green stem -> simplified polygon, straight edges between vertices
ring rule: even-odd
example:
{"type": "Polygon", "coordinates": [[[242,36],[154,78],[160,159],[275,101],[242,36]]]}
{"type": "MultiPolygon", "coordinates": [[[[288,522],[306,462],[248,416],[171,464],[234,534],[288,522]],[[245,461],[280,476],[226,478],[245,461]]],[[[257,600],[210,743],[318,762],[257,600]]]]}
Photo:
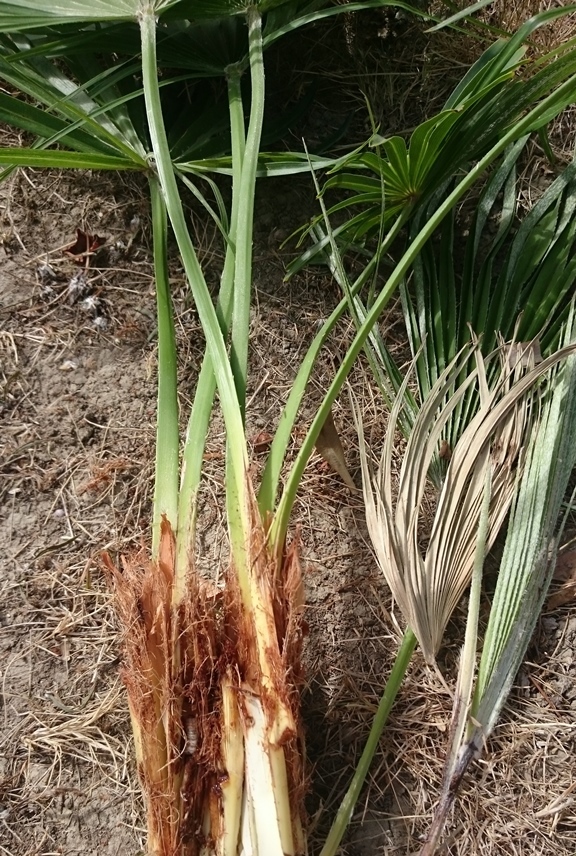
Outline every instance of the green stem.
{"type": "Polygon", "coordinates": [[[347,792],[342,802],[325,843],[319,856],[334,856],[351,819],[353,811],[366,778],[388,717],[406,672],[416,645],[416,638],[412,630],[407,629],[405,633],[399,650],[379,704],[365,747],[347,792]]]}
{"type": "Polygon", "coordinates": [[[250,118],[243,161],[239,192],[234,293],[231,351],[231,361],[240,407],[244,413],[246,394],[252,275],[252,248],[254,205],[256,177],[263,121],[265,97],[265,82],[262,46],[262,21],[257,6],[247,8],[246,15],[248,27],[251,82],[251,93],[250,118]]]}
{"type": "MultiPolygon", "coordinates": [[[[343,261],[330,221],[315,172],[311,167],[311,173],[330,245],[329,264],[332,275],[341,288],[348,305],[356,330],[360,330],[366,317],[367,311],[360,297],[353,294],[343,261]]],[[[392,401],[401,384],[401,375],[387,351],[375,325],[364,344],[364,350],[373,376],[388,410],[392,409],[392,401]]],[[[383,241],[381,220],[378,247],[373,257],[376,272],[383,254],[387,251],[389,244],[389,236],[383,241]]],[[[404,435],[408,437],[415,415],[410,419],[403,408],[399,419],[404,435]]],[[[409,204],[394,225],[406,222],[411,215],[413,206],[409,204]]],[[[409,413],[415,414],[415,408],[407,390],[405,395],[409,413]]],[[[374,276],[367,305],[373,304],[376,276],[374,276]]],[[[384,183],[382,178],[382,203],[384,203],[384,183]]],[[[390,236],[395,231],[391,229],[390,236]]]]}
{"type": "MultiPolygon", "coordinates": [[[[236,385],[236,389],[242,421],[245,411],[250,323],[250,308],[252,287],[253,225],[255,188],[262,129],[265,97],[265,82],[262,41],[262,19],[257,7],[253,4],[246,9],[249,43],[249,58],[251,81],[251,94],[250,116],[239,184],[234,285],[234,300],[232,324],[230,363],[236,385]]],[[[244,599],[249,598],[249,576],[247,562],[249,556],[252,520],[242,521],[238,513],[242,506],[234,479],[227,477],[235,463],[226,453],[226,508],[231,550],[244,599]]],[[[227,449],[236,439],[228,432],[227,449]]],[[[252,490],[248,478],[245,490],[252,490]]]]}
{"type": "Polygon", "coordinates": [[[156,289],[158,340],[158,382],[155,477],[152,543],[152,557],[157,558],[159,545],[161,520],[165,515],[175,532],[177,525],[178,501],[178,463],[179,447],[176,344],[169,285],[167,258],[167,221],[166,210],[157,180],[151,176],[149,183],[151,199],[154,262],[156,289]]]}
{"type": "MultiPolygon", "coordinates": [[[[197,494],[203,466],[203,454],[213,406],[216,383],[211,355],[206,351],[199,375],[185,438],[179,504],[179,516],[176,561],[175,600],[179,601],[184,591],[188,569],[188,560],[193,551],[197,505],[197,494]]],[[[231,145],[233,172],[230,226],[218,300],[217,311],[222,331],[226,336],[231,321],[238,217],[238,194],[245,148],[244,118],[240,87],[240,73],[233,66],[228,72],[228,94],[231,128],[231,145]]]]}
{"type": "MultiPolygon", "coordinates": [[[[337,322],[348,306],[348,298],[344,297],[324,323],[310,345],[300,366],[278,424],[262,478],[258,499],[261,513],[264,519],[273,512],[281,474],[297,415],[309,380],[321,350],[337,322]]],[[[382,242],[378,250],[350,288],[351,296],[357,295],[377,268],[378,259],[386,252],[398,235],[405,222],[405,216],[403,212],[397,219],[382,242]]],[[[281,551],[283,544],[275,546],[281,551]]]]}
{"type": "Polygon", "coordinates": [[[156,24],[153,12],[148,8],[142,11],[139,20],[141,34],[143,81],[147,116],[155,163],[167,210],[193,296],[205,337],[208,351],[212,358],[229,444],[230,459],[232,467],[238,514],[245,525],[245,531],[249,532],[248,505],[245,499],[245,479],[248,463],[242,414],[219,320],[215,309],[189,233],[172,164],[162,113],[157,75],[156,44],[156,24]]]}

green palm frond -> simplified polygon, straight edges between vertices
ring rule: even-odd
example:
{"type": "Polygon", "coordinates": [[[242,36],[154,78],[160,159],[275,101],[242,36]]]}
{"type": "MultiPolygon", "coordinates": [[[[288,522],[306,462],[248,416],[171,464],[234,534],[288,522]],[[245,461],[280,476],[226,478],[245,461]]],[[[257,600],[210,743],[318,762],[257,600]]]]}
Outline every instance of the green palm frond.
{"type": "MultiPolygon", "coordinates": [[[[561,15],[570,12],[571,6],[536,15],[511,38],[494,43],[471,68],[446,102],[444,111],[421,124],[406,142],[402,136],[384,137],[377,133],[373,134],[365,151],[352,153],[347,160],[332,171],[322,190],[326,193],[334,189],[348,191],[347,197],[328,208],[329,216],[341,211],[348,211],[348,220],[338,229],[342,247],[362,245],[402,211],[414,217],[429,205],[433,197],[463,169],[468,169],[499,139],[514,129],[527,109],[557,89],[559,95],[532,125],[518,133],[517,139],[528,130],[538,130],[573,100],[576,83],[568,90],[561,90],[561,84],[576,75],[576,48],[572,47],[543,63],[525,59],[525,43],[534,30],[561,15]],[[516,74],[523,63],[522,76],[516,74]]],[[[317,242],[300,258],[291,264],[289,272],[294,273],[323,249],[317,242]]]]}
{"type": "MultiPolygon", "coordinates": [[[[140,0],[89,0],[57,0],[53,3],[47,4],[42,0],[11,0],[11,2],[0,2],[0,32],[21,32],[37,27],[47,27],[75,22],[121,20],[135,20],[140,5],[140,0]]],[[[159,8],[163,0],[155,0],[159,8]]]]}
{"type": "MultiPolygon", "coordinates": [[[[574,252],[576,248],[576,160],[569,164],[552,183],[519,224],[516,216],[517,164],[528,140],[525,136],[510,148],[486,185],[476,206],[467,238],[458,235],[462,228],[455,214],[445,220],[438,236],[427,244],[414,265],[412,281],[401,289],[404,313],[412,352],[420,354],[417,365],[418,386],[423,397],[430,390],[445,367],[470,338],[470,330],[482,331],[481,348],[486,355],[497,346],[498,336],[527,342],[538,340],[543,353],[549,353],[558,345],[561,326],[566,317],[576,275],[574,252]]],[[[479,402],[477,391],[471,388],[455,410],[445,439],[452,446],[475,413],[479,402]]],[[[435,209],[435,202],[421,215],[424,221],[435,209]]]]}

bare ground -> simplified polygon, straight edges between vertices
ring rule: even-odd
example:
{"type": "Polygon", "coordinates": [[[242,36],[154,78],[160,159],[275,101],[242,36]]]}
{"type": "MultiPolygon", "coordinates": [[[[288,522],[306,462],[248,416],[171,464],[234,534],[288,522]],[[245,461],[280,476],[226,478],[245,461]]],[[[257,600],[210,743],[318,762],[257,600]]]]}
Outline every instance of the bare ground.
{"type": "MultiPolygon", "coordinates": [[[[68,176],[27,171],[0,186],[0,544],[4,557],[0,580],[0,851],[9,856],[135,855],[142,851],[144,822],[134,764],[125,694],[118,677],[118,631],[99,562],[103,550],[115,557],[147,542],[150,524],[155,408],[155,312],[145,189],[136,182],[95,174],[68,176]],[[75,241],[77,228],[107,239],[86,272],[62,251],[75,241]]],[[[306,687],[302,698],[310,766],[309,826],[312,853],[317,853],[362,749],[383,686],[397,650],[401,624],[367,543],[362,503],[316,455],[306,471],[292,523],[302,538],[307,594],[306,687]]],[[[576,619],[572,601],[544,613],[512,697],[482,760],[469,775],[451,823],[445,852],[454,856],[572,856],[576,851],[576,619]]],[[[307,185],[289,181],[261,187],[257,204],[255,294],[252,322],[249,430],[256,472],[265,458],[265,434],[272,433],[304,349],[337,299],[336,286],[321,268],[284,284],[285,253],[280,244],[313,208],[313,193],[307,185]]],[[[347,856],[416,853],[439,794],[451,704],[449,694],[416,654],[385,734],[341,852],[347,856]]],[[[223,456],[217,421],[205,453],[208,477],[200,515],[199,548],[208,566],[228,561],[221,516],[223,456]]],[[[200,327],[176,261],[172,273],[179,343],[182,410],[187,410],[202,355],[200,327]]],[[[297,449],[317,400],[330,379],[351,331],[343,327],[324,356],[293,438],[297,449]]],[[[378,450],[386,419],[382,406],[373,400],[367,372],[359,365],[354,380],[354,390],[364,390],[364,428],[378,450]]],[[[352,472],[359,483],[355,435],[345,395],[334,412],[352,472]]],[[[439,664],[452,686],[464,608],[454,617],[439,664]]],[[[192,217],[204,261],[216,272],[220,250],[213,234],[192,217]]],[[[383,326],[401,359],[406,348],[394,313],[383,326]]],[[[394,122],[404,127],[409,103],[396,100],[394,122]]]]}

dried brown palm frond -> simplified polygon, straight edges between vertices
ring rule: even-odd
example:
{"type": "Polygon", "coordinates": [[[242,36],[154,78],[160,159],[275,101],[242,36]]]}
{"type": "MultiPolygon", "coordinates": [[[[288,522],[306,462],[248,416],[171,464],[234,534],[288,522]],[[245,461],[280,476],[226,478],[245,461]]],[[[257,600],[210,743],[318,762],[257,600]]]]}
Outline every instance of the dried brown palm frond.
{"type": "Polygon", "coordinates": [[[433,663],[451,614],[470,581],[477,547],[477,534],[488,472],[490,476],[490,499],[485,550],[489,550],[503,523],[512,500],[517,471],[523,461],[524,438],[537,415],[537,405],[530,393],[543,373],[561,358],[560,352],[534,368],[534,345],[503,346],[487,359],[483,357],[476,343],[464,349],[446,368],[423,403],[416,419],[404,455],[394,504],[391,473],[394,436],[402,400],[402,390],[393,409],[377,475],[371,476],[360,418],[355,408],[360,444],[361,463],[368,530],[380,566],[405,619],[416,635],[428,663],[433,663]],[[440,446],[443,430],[452,412],[472,384],[477,384],[480,395],[480,407],[453,450],[439,498],[426,551],[421,548],[421,514],[429,467],[440,446]],[[458,380],[472,353],[475,358],[475,368],[458,385],[458,380]],[[500,370],[489,384],[488,363],[500,359],[500,370]]]}

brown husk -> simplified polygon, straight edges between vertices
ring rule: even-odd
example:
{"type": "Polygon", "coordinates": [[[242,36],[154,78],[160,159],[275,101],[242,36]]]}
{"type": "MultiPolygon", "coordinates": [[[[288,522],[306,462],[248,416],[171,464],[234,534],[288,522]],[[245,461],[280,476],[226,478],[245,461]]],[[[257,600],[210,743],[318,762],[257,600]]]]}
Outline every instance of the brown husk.
{"type": "Polygon", "coordinates": [[[222,828],[222,786],[227,780],[223,751],[222,681],[236,688],[239,718],[247,725],[243,697],[246,692],[259,696],[266,714],[271,746],[282,746],[286,762],[294,834],[298,852],[302,852],[301,817],[304,788],[303,742],[298,719],[303,596],[297,537],[285,551],[280,568],[270,555],[254,501],[250,572],[258,587],[273,633],[265,655],[269,673],[263,676],[252,615],[243,602],[234,569],[228,571],[223,591],[201,578],[190,565],[185,596],[180,604],[173,606],[175,540],[169,522],[163,518],[158,561],[150,561],[143,550],[134,556],[123,558],[121,571],[105,556],[105,565],[115,590],[117,614],[123,629],[123,678],[126,686],[135,740],[139,776],[146,801],[148,824],[148,851],[151,856],[197,856],[203,848],[212,849],[222,828]],[[290,726],[279,733],[273,727],[280,708],[288,710],[290,726]]]}

